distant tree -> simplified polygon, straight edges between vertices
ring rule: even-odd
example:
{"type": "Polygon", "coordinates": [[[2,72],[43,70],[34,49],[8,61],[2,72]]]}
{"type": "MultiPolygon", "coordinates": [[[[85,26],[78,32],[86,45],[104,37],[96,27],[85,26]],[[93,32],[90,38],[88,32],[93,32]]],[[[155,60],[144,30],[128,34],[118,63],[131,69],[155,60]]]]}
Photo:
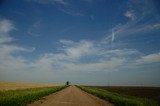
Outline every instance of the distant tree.
{"type": "Polygon", "coordinates": [[[68,82],[67,80],[66,85],[69,85],[69,81],[68,82]]]}

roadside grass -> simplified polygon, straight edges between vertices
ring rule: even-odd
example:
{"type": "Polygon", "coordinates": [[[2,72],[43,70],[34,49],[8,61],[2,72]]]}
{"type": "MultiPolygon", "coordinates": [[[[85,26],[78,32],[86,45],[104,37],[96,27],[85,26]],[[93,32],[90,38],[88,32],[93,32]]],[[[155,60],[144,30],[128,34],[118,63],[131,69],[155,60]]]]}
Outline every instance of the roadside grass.
{"type": "Polygon", "coordinates": [[[23,90],[21,89],[17,90],[1,91],[0,92],[0,106],[26,106],[27,104],[40,99],[41,98],[50,94],[58,91],[63,89],[67,87],[68,86],[55,86],[53,87],[49,87],[37,88],[23,89],[23,90]]]}
{"type": "Polygon", "coordinates": [[[110,92],[106,90],[99,89],[94,87],[91,87],[77,86],[81,89],[96,96],[100,98],[108,101],[112,103],[117,106],[158,106],[158,103],[155,101],[150,100],[145,98],[139,98],[132,96],[125,95],[112,92],[110,92]]]}

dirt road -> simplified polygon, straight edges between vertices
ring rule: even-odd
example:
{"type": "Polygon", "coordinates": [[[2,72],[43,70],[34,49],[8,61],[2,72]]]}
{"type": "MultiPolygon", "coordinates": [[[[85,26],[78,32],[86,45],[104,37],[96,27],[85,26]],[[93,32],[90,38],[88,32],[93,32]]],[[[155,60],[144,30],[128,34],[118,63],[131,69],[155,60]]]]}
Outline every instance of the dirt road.
{"type": "Polygon", "coordinates": [[[29,106],[112,106],[114,105],[106,101],[100,99],[92,95],[85,92],[74,86],[70,86],[65,89],[54,94],[52,94],[48,96],[47,96],[41,100],[37,101],[32,104],[27,105],[29,106]]]}

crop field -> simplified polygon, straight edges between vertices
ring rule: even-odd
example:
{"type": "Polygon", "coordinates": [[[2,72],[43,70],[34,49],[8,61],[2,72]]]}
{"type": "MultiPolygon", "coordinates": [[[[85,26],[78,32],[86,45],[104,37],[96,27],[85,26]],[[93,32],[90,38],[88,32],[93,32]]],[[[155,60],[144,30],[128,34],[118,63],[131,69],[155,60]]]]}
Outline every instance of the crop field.
{"type": "Polygon", "coordinates": [[[144,98],[141,98],[133,96],[122,94],[117,93],[108,91],[108,90],[101,89],[96,87],[91,87],[81,86],[77,86],[81,89],[96,96],[100,98],[108,101],[112,103],[117,106],[158,106],[158,103],[156,101],[144,98]]]}
{"type": "Polygon", "coordinates": [[[118,93],[122,94],[131,95],[129,96],[134,96],[138,97],[151,99],[159,102],[160,104],[160,87],[131,87],[117,86],[94,86],[97,88],[103,89],[109,91],[118,93]]]}
{"type": "Polygon", "coordinates": [[[50,94],[58,91],[65,88],[66,87],[68,86],[61,85],[61,86],[45,87],[35,88],[21,89],[13,90],[9,90],[3,91],[5,90],[0,91],[0,106],[24,106],[36,100],[38,100],[45,96],[46,96],[50,94]]]}
{"type": "Polygon", "coordinates": [[[47,87],[59,86],[61,84],[49,84],[35,83],[31,83],[17,82],[0,82],[0,91],[12,90],[21,89],[32,88],[47,87]]]}

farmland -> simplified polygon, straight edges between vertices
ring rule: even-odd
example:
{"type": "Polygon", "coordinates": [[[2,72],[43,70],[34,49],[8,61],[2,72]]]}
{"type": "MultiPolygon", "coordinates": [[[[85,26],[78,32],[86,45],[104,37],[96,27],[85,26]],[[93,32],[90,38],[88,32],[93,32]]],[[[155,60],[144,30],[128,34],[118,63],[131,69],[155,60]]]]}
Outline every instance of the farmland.
{"type": "Polygon", "coordinates": [[[117,93],[108,91],[106,90],[101,89],[94,87],[89,87],[81,86],[77,86],[81,89],[96,96],[100,98],[108,101],[112,103],[117,106],[158,106],[158,103],[155,101],[144,98],[142,98],[126,95],[117,93]]]}
{"type": "Polygon", "coordinates": [[[36,83],[31,83],[17,82],[0,82],[0,91],[12,90],[21,89],[32,88],[47,87],[51,87],[61,85],[59,84],[50,84],[36,83]]]}
{"type": "Polygon", "coordinates": [[[56,84],[43,84],[29,83],[25,83],[9,82],[1,82],[0,85],[0,106],[11,106],[9,105],[16,106],[23,106],[29,103],[42,98],[43,97],[55,92],[56,92],[68,86],[60,85],[59,86],[56,84]]]}
{"type": "Polygon", "coordinates": [[[129,87],[119,86],[94,86],[97,88],[103,89],[109,91],[118,93],[122,94],[131,95],[129,96],[134,96],[138,97],[151,99],[156,101],[160,102],[160,87],[131,87],[127,86],[129,87]]]}

